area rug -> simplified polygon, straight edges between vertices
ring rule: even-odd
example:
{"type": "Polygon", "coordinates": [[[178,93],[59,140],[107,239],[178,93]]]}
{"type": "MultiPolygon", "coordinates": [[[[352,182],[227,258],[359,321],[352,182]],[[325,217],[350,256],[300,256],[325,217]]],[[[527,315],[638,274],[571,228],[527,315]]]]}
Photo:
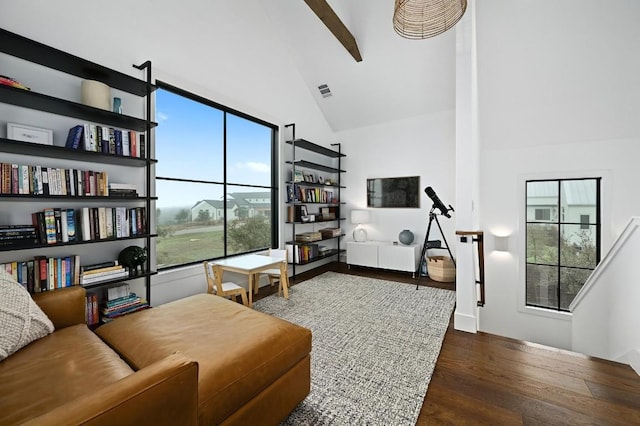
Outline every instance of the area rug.
{"type": "Polygon", "coordinates": [[[313,334],[311,365],[311,393],[282,424],[285,425],[414,425],[419,414],[455,302],[455,293],[451,291],[411,285],[331,272],[326,273],[291,287],[289,300],[273,295],[255,302],[255,309],[287,320],[311,329],[313,334]]]}

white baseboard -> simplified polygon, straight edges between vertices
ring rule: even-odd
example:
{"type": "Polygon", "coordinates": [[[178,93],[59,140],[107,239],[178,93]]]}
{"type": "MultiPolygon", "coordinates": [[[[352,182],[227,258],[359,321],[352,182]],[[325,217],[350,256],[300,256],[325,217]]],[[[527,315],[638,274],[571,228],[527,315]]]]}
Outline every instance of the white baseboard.
{"type": "Polygon", "coordinates": [[[623,356],[617,359],[617,361],[628,364],[632,367],[637,374],[640,375],[640,349],[635,349],[628,352],[623,356]]]}
{"type": "Polygon", "coordinates": [[[454,315],[454,329],[472,333],[477,333],[477,319],[474,317],[469,315],[463,314],[456,312],[454,315]]]}

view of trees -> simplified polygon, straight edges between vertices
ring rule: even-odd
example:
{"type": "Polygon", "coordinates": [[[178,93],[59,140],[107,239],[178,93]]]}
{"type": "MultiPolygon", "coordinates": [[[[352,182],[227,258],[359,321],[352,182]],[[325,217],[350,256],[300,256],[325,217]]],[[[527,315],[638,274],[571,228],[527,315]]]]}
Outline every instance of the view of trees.
{"type": "MultiPolygon", "coordinates": [[[[156,209],[157,231],[158,235],[156,248],[158,268],[184,263],[191,263],[224,255],[224,223],[220,220],[213,220],[208,210],[200,210],[196,218],[192,221],[190,209],[186,208],[168,210],[156,209]]],[[[260,215],[249,217],[249,211],[245,206],[244,211],[238,209],[238,218],[227,223],[227,253],[231,254],[269,247],[271,239],[271,224],[269,218],[260,215]]]]}
{"type": "Polygon", "coordinates": [[[597,264],[597,253],[595,243],[595,226],[580,230],[580,225],[562,225],[543,223],[529,223],[527,229],[527,303],[538,305],[558,306],[565,311],[597,264]],[[560,285],[560,299],[558,304],[558,285],[560,285]],[[559,233],[559,226],[563,232],[559,233]]]}

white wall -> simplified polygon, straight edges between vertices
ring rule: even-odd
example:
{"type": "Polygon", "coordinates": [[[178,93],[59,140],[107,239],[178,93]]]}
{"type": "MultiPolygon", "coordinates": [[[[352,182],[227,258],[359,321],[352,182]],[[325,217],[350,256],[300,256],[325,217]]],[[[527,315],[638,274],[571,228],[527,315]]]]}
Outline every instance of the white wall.
{"type": "Polygon", "coordinates": [[[602,261],[595,273],[591,275],[585,286],[573,302],[571,308],[573,316],[572,345],[573,350],[590,355],[631,364],[640,374],[640,363],[638,357],[640,353],[640,314],[637,308],[638,300],[640,300],[640,288],[637,284],[637,280],[628,278],[638,276],[640,266],[637,260],[637,254],[640,250],[640,217],[634,217],[628,223],[621,235],[615,242],[611,250],[602,261]]]}
{"type": "MultiPolygon", "coordinates": [[[[188,5],[171,0],[156,0],[93,2],[70,0],[51,2],[27,0],[18,2],[2,1],[1,27],[125,73],[142,77],[131,65],[152,60],[155,78],[278,125],[296,121],[298,136],[326,145],[335,141],[333,135],[266,14],[262,0],[226,1],[191,0],[188,5]]],[[[201,265],[153,277],[152,300],[155,304],[202,291],[206,288],[201,265]]],[[[246,278],[238,277],[240,282],[246,278]]]]}
{"type": "MultiPolygon", "coordinates": [[[[370,208],[372,223],[363,226],[367,231],[369,240],[398,241],[398,234],[404,229],[408,229],[414,233],[416,243],[423,245],[428,221],[428,213],[432,205],[431,201],[422,190],[430,185],[445,204],[455,204],[455,122],[454,111],[446,111],[438,113],[421,115],[371,126],[338,132],[336,137],[342,144],[343,151],[347,156],[344,162],[344,167],[347,171],[344,175],[344,198],[347,202],[345,217],[349,218],[349,212],[353,209],[367,209],[366,198],[366,178],[374,178],[411,176],[420,176],[420,208],[370,208]]],[[[439,218],[439,220],[449,244],[453,251],[455,219],[439,218]]],[[[347,239],[351,241],[354,225],[347,219],[342,225],[347,232],[347,239]]],[[[430,235],[430,239],[441,239],[435,222],[430,235]]],[[[435,251],[434,254],[446,254],[446,251],[435,251]]]]}
{"type": "Polygon", "coordinates": [[[572,346],[570,316],[547,315],[522,307],[524,280],[524,223],[523,212],[525,179],[536,177],[569,177],[598,174],[603,175],[603,253],[607,250],[630,216],[639,214],[640,208],[637,186],[640,176],[637,160],[640,156],[640,85],[637,78],[640,72],[640,28],[636,24],[640,18],[640,3],[628,0],[605,2],[595,0],[558,2],[549,0],[532,2],[497,0],[478,1],[478,57],[481,227],[486,233],[511,234],[509,254],[492,252],[493,244],[491,235],[487,235],[486,258],[487,305],[480,310],[480,330],[564,348],[572,346]]]}

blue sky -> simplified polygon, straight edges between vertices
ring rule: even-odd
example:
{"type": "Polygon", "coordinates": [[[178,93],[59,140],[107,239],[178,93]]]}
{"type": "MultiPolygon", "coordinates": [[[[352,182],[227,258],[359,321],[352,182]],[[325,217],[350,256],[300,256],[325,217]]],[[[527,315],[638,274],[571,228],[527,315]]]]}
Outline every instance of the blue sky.
{"type": "MultiPolygon", "coordinates": [[[[159,88],[156,93],[156,120],[159,124],[156,130],[156,175],[161,176],[221,182],[223,181],[223,112],[159,88]]],[[[260,185],[270,185],[271,128],[267,127],[231,114],[227,114],[227,174],[229,183],[260,185]]],[[[161,208],[185,206],[191,206],[201,199],[222,199],[222,185],[158,182],[156,192],[159,198],[157,206],[161,208]]],[[[244,188],[230,187],[228,192],[244,192],[244,188]]],[[[256,191],[247,187],[245,191],[256,191]]]]}

